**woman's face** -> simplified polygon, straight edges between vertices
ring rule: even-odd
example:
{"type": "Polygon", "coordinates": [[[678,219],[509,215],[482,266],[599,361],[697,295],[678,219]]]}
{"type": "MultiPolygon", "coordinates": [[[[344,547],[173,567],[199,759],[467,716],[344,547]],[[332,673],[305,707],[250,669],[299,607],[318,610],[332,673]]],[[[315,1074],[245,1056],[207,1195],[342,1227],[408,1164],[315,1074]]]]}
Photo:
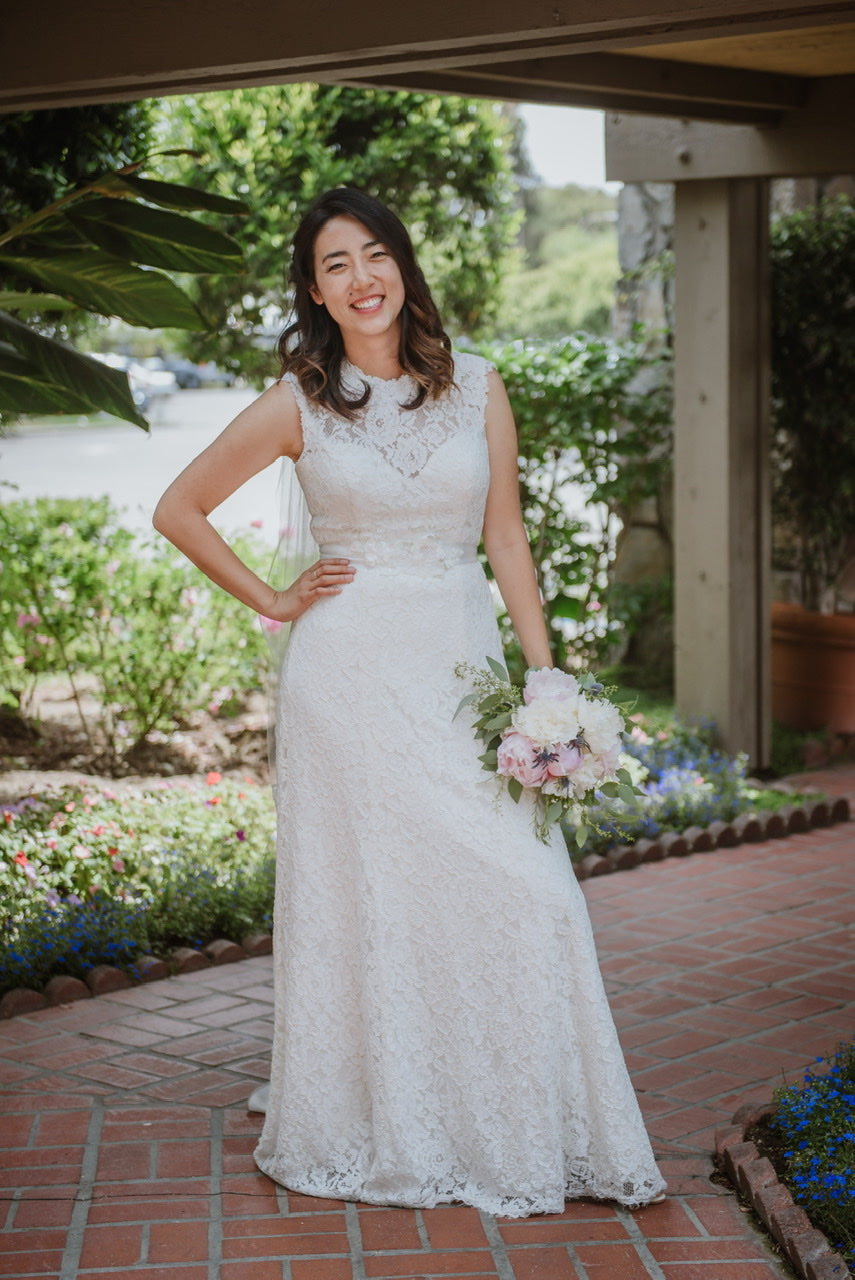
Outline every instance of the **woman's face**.
{"type": "Polygon", "coordinates": [[[348,338],[364,339],[399,333],[400,315],[405,299],[404,285],[398,265],[385,245],[357,219],[343,215],[330,219],[321,229],[314,242],[314,282],[309,291],[314,301],[325,306],[331,317],[339,325],[346,345],[348,338]]]}

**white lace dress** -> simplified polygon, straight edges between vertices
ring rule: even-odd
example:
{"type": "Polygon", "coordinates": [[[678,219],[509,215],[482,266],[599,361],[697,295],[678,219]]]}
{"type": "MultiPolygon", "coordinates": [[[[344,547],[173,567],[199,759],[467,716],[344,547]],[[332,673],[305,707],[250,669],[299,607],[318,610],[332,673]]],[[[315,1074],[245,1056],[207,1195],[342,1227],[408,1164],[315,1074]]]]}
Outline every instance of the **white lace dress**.
{"type": "Polygon", "coordinates": [[[457,355],[455,392],[412,412],[399,407],[415,390],[410,379],[379,380],[347,367],[347,386],[371,385],[370,402],[353,423],[309,405],[292,379],[302,416],[304,448],[297,467],[322,553],[347,556],[357,565],[354,583],[311,607],[294,625],[283,671],[279,719],[279,858],[275,929],[276,1025],[267,1116],[255,1157],[260,1168],[284,1186],[312,1195],[416,1207],[458,1200],[496,1214],[517,1216],[561,1210],[566,1197],[595,1196],[637,1206],[663,1188],[628,1077],[599,974],[587,912],[560,835],[546,847],[533,834],[530,809],[496,797],[496,782],[483,772],[467,717],[452,718],[465,688],[453,671],[461,660],[480,666],[501,652],[491,594],[476,555],[489,479],[484,420],[488,365],[481,357],[457,355]]]}

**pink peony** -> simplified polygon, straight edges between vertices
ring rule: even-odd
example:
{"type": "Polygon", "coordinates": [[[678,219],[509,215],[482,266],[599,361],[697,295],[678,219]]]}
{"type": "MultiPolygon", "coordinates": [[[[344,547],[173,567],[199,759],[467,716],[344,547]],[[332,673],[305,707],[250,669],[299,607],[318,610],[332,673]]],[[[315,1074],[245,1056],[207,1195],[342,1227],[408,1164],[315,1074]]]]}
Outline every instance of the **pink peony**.
{"type": "Polygon", "coordinates": [[[568,673],[555,668],[545,667],[529,671],[526,677],[523,693],[525,703],[529,704],[536,699],[565,700],[577,697],[579,690],[577,680],[568,673]]]}
{"type": "Polygon", "coordinates": [[[558,744],[552,753],[555,758],[549,761],[547,766],[549,775],[553,777],[567,777],[578,769],[582,759],[582,752],[579,747],[568,744],[558,744]]]}
{"type": "Polygon", "coordinates": [[[538,751],[534,743],[524,735],[512,731],[502,741],[498,749],[497,772],[501,775],[514,777],[525,787],[539,787],[548,777],[546,764],[538,758],[538,751]]]}

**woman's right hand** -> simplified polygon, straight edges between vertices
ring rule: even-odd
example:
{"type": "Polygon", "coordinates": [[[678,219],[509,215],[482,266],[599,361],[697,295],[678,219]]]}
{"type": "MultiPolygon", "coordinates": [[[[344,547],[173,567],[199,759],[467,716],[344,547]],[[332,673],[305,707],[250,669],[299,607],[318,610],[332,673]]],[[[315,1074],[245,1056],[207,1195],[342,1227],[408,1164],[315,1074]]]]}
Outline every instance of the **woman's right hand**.
{"type": "Polygon", "coordinates": [[[286,590],[274,593],[273,602],[265,616],[284,623],[293,621],[323,597],[340,593],[345,585],[353,580],[356,570],[349,560],[343,558],[323,557],[302,573],[286,590]]]}

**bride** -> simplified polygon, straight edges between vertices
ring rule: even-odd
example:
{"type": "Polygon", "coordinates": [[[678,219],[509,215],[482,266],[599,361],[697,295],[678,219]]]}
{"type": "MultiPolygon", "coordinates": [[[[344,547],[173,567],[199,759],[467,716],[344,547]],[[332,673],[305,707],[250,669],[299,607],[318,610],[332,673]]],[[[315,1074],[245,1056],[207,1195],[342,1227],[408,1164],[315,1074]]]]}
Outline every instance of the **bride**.
{"type": "Polygon", "coordinates": [[[296,319],[279,344],[284,375],[237,418],[168,488],[153,523],[221,587],[267,618],[293,624],[281,675],[277,720],[278,861],[274,935],[275,1027],[269,1100],[255,1161],[275,1181],[312,1195],[415,1207],[457,1201],[511,1217],[562,1210],[566,1198],[591,1196],[637,1207],[662,1198],[663,1188],[605,999],[587,913],[560,834],[545,846],[534,836],[531,809],[510,803],[480,767],[471,731],[454,713],[462,692],[454,666],[502,656],[493,603],[476,551],[481,540],[529,666],[551,666],[551,655],[519,502],[516,437],[509,403],[499,376],[487,360],[452,350],[404,226],[384,204],[357,190],[343,187],[323,195],[306,214],[294,239],[292,267],[296,319]],[[217,534],[207,517],[238,486],[279,457],[292,458],[311,516],[319,557],[282,591],[261,582],[217,534]]]}

